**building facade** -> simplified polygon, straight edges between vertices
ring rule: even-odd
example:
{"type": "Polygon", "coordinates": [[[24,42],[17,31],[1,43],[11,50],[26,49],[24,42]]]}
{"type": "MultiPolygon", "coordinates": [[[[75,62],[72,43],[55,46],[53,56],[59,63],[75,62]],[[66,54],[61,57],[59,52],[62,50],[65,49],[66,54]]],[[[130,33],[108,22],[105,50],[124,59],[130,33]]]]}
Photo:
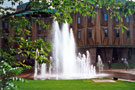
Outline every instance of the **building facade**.
{"type": "MultiPolygon", "coordinates": [[[[128,58],[129,61],[133,61],[135,62],[135,21],[135,17],[133,16],[128,16],[125,18],[124,19],[124,25],[126,25],[128,29],[123,32],[122,31],[117,29],[117,25],[122,23],[115,17],[112,20],[107,10],[103,9],[97,9],[97,13],[96,17],[93,18],[89,16],[82,16],[79,14],[72,14],[73,22],[70,26],[73,30],[75,38],[76,44],[77,44],[78,52],[85,53],[86,49],[87,50],[90,52],[92,61],[93,64],[97,62],[97,56],[100,55],[104,63],[106,63],[109,61],[107,60],[112,60],[112,62],[120,62],[122,57],[124,57],[128,58]]],[[[30,40],[34,40],[42,38],[44,41],[49,42],[51,41],[51,30],[47,29],[43,29],[38,23],[33,23],[32,21],[32,28],[28,28],[30,31],[31,29],[31,34],[29,36],[23,35],[25,38],[29,38],[30,40]]],[[[4,31],[5,29],[8,35],[12,35],[13,33],[13,32],[9,26],[8,28],[8,22],[4,21],[5,22],[1,22],[1,24],[4,31]]],[[[46,24],[51,25],[53,21],[54,20],[50,17],[43,17],[43,19],[42,19],[46,24]]]]}
{"type": "Polygon", "coordinates": [[[134,59],[135,57],[135,17],[133,16],[127,16],[126,18],[122,18],[124,19],[124,25],[127,26],[128,30],[125,30],[123,33],[122,30],[118,30],[117,27],[118,24],[122,24],[122,22],[120,22],[115,16],[112,20],[107,10],[103,9],[97,9],[97,14],[95,18],[92,18],[88,16],[84,17],[78,14],[73,15],[73,28],[76,40],[78,47],[81,51],[84,50],[89,50],[91,54],[91,57],[93,61],[93,63],[97,62],[97,55],[100,55],[103,61],[107,63],[109,59],[110,60],[113,60],[113,62],[120,62],[122,57],[128,58],[128,60],[132,60],[135,61],[134,59]]]}

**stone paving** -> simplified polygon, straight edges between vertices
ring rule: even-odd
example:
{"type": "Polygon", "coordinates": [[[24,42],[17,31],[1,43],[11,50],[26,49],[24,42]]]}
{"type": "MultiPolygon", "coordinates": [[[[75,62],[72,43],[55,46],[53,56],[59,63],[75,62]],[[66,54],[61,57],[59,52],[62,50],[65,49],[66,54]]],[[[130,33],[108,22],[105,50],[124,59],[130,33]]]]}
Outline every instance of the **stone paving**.
{"type": "MultiPolygon", "coordinates": [[[[112,78],[110,79],[118,78],[116,79],[126,81],[130,81],[134,82],[135,80],[135,69],[126,70],[124,69],[107,69],[101,72],[109,75],[108,76],[103,78],[112,78]]],[[[33,76],[34,72],[33,71],[35,70],[25,70],[23,73],[18,76],[19,77],[31,80],[33,80],[33,76]]]]}
{"type": "Polygon", "coordinates": [[[115,82],[117,81],[111,80],[92,80],[95,82],[115,82]]]}
{"type": "Polygon", "coordinates": [[[135,69],[126,70],[124,69],[106,69],[108,70],[104,70],[103,73],[111,74],[107,77],[112,78],[114,78],[115,77],[119,79],[122,79],[135,81],[135,69]]]}
{"type": "Polygon", "coordinates": [[[126,73],[135,75],[135,69],[127,69],[129,70],[121,69],[105,69],[107,70],[103,70],[105,71],[118,72],[122,73],[126,73]]]}
{"type": "Polygon", "coordinates": [[[135,82],[135,80],[131,80],[123,79],[119,79],[117,80],[126,81],[131,82],[135,82]]]}

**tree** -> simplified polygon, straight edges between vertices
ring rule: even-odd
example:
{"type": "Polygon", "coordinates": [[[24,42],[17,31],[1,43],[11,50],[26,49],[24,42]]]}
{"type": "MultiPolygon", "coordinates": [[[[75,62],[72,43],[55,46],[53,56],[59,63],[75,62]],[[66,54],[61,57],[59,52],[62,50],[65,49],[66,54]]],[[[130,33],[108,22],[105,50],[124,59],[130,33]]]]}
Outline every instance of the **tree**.
{"type": "MultiPolygon", "coordinates": [[[[11,13],[17,12],[14,8],[10,7],[3,7],[2,4],[3,4],[5,0],[1,0],[0,3],[0,16],[2,21],[7,19],[15,34],[8,37],[4,31],[6,30],[0,30],[1,35],[0,35],[3,40],[4,40],[6,44],[5,47],[1,48],[0,57],[1,58],[0,63],[0,78],[0,86],[4,89],[10,88],[11,89],[15,88],[15,87],[12,82],[12,81],[17,80],[19,80],[14,78],[14,77],[21,72],[23,68],[17,66],[22,66],[26,68],[30,68],[31,67],[25,64],[24,65],[25,59],[23,60],[16,61],[15,58],[16,55],[27,58],[35,59],[35,52],[38,47],[41,50],[42,47],[44,50],[38,52],[40,52],[38,59],[39,64],[40,63],[49,63],[49,61],[47,58],[50,51],[51,44],[45,43],[42,39],[40,40],[31,41],[22,37],[22,34],[30,35],[30,31],[26,28],[23,27],[31,27],[31,23],[29,20],[31,17],[32,21],[40,23],[44,27],[48,27],[40,18],[42,15],[37,12],[44,12],[50,14],[57,21],[63,21],[63,22],[67,21],[68,23],[72,23],[71,13],[78,13],[84,16],[90,15],[89,16],[95,17],[97,12],[97,9],[103,8],[107,9],[111,16],[111,18],[116,17],[122,22],[123,22],[123,17],[130,16],[134,14],[135,12],[135,2],[131,1],[115,0],[30,0],[30,10],[32,10],[37,13],[39,17],[38,20],[33,17],[32,18],[32,13],[28,19],[26,16],[14,17],[11,13]],[[8,17],[3,18],[6,14],[8,17]],[[17,48],[13,46],[17,44],[17,48]]],[[[18,4],[22,4],[22,0],[7,0],[13,5],[18,4]]],[[[122,24],[118,25],[118,29],[125,31],[123,30],[127,28],[122,24]]]]}
{"type": "MultiPolygon", "coordinates": [[[[1,38],[5,44],[0,50],[0,86],[1,90],[9,90],[11,89],[16,90],[16,89],[18,90],[16,86],[15,86],[13,82],[16,81],[24,81],[23,79],[15,77],[22,72],[23,68],[31,68],[31,66],[26,64],[25,63],[27,59],[31,60],[36,58],[35,55],[37,47],[39,50],[39,54],[38,59],[35,59],[40,63],[48,63],[50,62],[47,57],[48,57],[48,54],[50,51],[51,46],[50,43],[47,43],[42,40],[43,39],[32,41],[28,40],[30,39],[26,39],[21,35],[24,34],[29,35],[31,32],[25,27],[31,27],[31,23],[28,18],[24,16],[25,17],[17,17],[11,16],[3,18],[0,19],[3,21],[7,21],[9,23],[9,27],[13,29],[11,30],[15,33],[13,34],[8,36],[6,32],[6,30],[2,29],[0,30],[1,36],[0,40],[1,38]],[[17,56],[21,57],[20,59],[19,57],[19,61],[17,60],[16,59],[17,56]],[[42,47],[42,51],[41,49],[42,47]],[[22,57],[23,59],[21,59],[22,57]]],[[[5,11],[0,15],[3,16],[9,11],[5,11]]],[[[16,2],[16,1],[17,0],[13,1],[16,2]]],[[[14,10],[12,9],[11,9],[9,10],[14,10]]]]}

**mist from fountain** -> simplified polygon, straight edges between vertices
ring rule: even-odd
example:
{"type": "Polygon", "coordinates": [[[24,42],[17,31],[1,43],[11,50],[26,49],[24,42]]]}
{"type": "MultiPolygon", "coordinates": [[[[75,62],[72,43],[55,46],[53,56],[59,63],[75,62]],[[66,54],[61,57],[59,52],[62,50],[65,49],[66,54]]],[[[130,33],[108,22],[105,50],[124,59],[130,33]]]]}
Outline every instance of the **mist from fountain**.
{"type": "MultiPolygon", "coordinates": [[[[34,78],[35,80],[40,79],[44,80],[45,79],[57,79],[55,80],[62,79],[80,79],[93,78],[97,76],[95,68],[91,63],[90,54],[87,50],[86,53],[86,54],[87,55],[78,53],[78,55],[76,55],[76,46],[74,37],[72,29],[69,30],[69,26],[68,23],[64,23],[62,26],[62,29],[60,29],[58,22],[54,22],[52,26],[52,34],[53,38],[52,43],[52,57],[50,57],[51,63],[48,70],[47,71],[47,66],[46,64],[38,65],[36,60],[35,62],[35,71],[34,78]],[[39,68],[37,67],[40,66],[39,68]],[[38,73],[39,72],[41,73],[38,73]]],[[[38,50],[35,52],[38,53],[38,50]]],[[[37,53],[36,55],[38,55],[37,53]]]]}
{"type": "Polygon", "coordinates": [[[100,55],[98,55],[98,60],[97,64],[99,72],[103,71],[104,66],[102,61],[100,55]]]}

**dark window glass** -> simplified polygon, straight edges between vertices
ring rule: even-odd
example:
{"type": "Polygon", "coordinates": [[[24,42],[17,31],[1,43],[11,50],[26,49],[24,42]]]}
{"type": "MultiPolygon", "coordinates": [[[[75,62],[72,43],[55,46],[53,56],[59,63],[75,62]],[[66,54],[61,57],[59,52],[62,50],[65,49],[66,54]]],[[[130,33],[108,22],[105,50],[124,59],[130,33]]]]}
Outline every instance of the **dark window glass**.
{"type": "Polygon", "coordinates": [[[20,56],[18,55],[16,55],[15,58],[16,60],[20,60],[20,56]]]}
{"type": "Polygon", "coordinates": [[[134,22],[135,20],[135,14],[133,16],[134,18],[134,22]]]}
{"type": "Polygon", "coordinates": [[[118,18],[116,16],[115,18],[115,22],[118,22],[118,18]]]}
{"type": "Polygon", "coordinates": [[[91,16],[88,16],[88,23],[92,22],[91,21],[91,16]]]}
{"type": "Polygon", "coordinates": [[[38,36],[38,39],[42,39],[42,36],[38,36]]]}
{"type": "Polygon", "coordinates": [[[59,23],[60,27],[62,27],[63,22],[61,20],[59,23]]]}
{"type": "Polygon", "coordinates": [[[107,21],[108,19],[108,18],[107,14],[104,14],[104,21],[107,21]]]}
{"type": "Polygon", "coordinates": [[[38,30],[42,30],[42,27],[39,23],[38,26],[38,30]]]}
{"type": "Polygon", "coordinates": [[[44,36],[44,41],[47,42],[47,36],[44,36]]]}
{"type": "Polygon", "coordinates": [[[135,37],[135,28],[134,30],[134,39],[135,37]]]}
{"type": "Polygon", "coordinates": [[[92,38],[92,32],[89,32],[88,35],[89,38],[92,38]]]}
{"type": "Polygon", "coordinates": [[[92,38],[92,29],[88,29],[88,38],[92,38]]]}
{"type": "Polygon", "coordinates": [[[130,36],[130,30],[128,30],[126,31],[127,37],[128,39],[130,36]]]}
{"type": "Polygon", "coordinates": [[[82,18],[78,17],[77,22],[79,25],[81,23],[81,19],[82,18]]]}
{"type": "Polygon", "coordinates": [[[120,34],[118,33],[120,33],[119,30],[115,30],[115,33],[116,37],[119,37],[120,34]]]}
{"type": "Polygon", "coordinates": [[[105,29],[104,32],[105,37],[108,37],[108,29],[105,29]]]}
{"type": "Polygon", "coordinates": [[[77,39],[81,39],[81,31],[78,31],[77,37],[79,38],[77,39]]]}
{"type": "Polygon", "coordinates": [[[73,27],[72,24],[69,24],[70,29],[74,28],[73,27]]]}
{"type": "Polygon", "coordinates": [[[8,22],[4,22],[4,29],[8,29],[8,22]]]}
{"type": "Polygon", "coordinates": [[[28,26],[27,29],[30,30],[31,30],[31,26],[28,26]]]}
{"type": "Polygon", "coordinates": [[[31,41],[32,41],[32,37],[30,36],[28,36],[28,40],[31,41]]]}
{"type": "Polygon", "coordinates": [[[128,24],[129,20],[129,16],[126,16],[126,21],[128,24]]]}

